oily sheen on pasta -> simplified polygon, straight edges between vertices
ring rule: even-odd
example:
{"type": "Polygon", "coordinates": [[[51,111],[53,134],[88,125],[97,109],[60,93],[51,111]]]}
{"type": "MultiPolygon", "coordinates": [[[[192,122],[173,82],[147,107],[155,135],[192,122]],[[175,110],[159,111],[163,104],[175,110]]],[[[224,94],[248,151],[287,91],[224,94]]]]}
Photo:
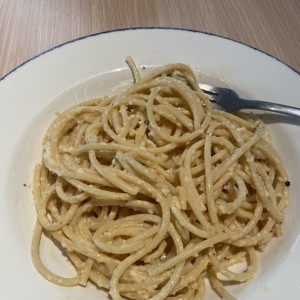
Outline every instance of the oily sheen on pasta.
{"type": "Polygon", "coordinates": [[[280,235],[284,209],[288,200],[288,188],[287,173],[276,151],[272,146],[269,132],[261,121],[251,116],[233,115],[214,109],[206,96],[199,88],[194,73],[188,66],[181,64],[166,65],[141,78],[137,67],[129,57],[128,61],[134,76],[134,84],[120,94],[84,102],[60,113],[50,126],[45,136],[42,163],[36,167],[34,179],[34,196],[38,216],[32,243],[32,257],[37,270],[47,279],[56,284],[66,286],[85,285],[90,282],[108,291],[112,299],[201,299],[210,285],[222,299],[235,299],[224,287],[229,284],[248,281],[254,277],[258,269],[257,252],[262,251],[273,237],[280,235]],[[64,278],[48,270],[40,258],[40,241],[43,233],[60,246],[76,269],[76,277],[64,278]]]}

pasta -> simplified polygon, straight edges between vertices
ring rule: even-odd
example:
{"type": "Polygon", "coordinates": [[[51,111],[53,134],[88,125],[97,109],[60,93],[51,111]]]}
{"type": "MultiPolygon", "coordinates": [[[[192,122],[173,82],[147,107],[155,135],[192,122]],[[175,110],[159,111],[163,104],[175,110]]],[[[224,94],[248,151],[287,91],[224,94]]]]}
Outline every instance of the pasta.
{"type": "Polygon", "coordinates": [[[59,114],[50,126],[44,139],[42,163],[36,167],[33,189],[37,214],[37,219],[32,242],[32,259],[39,273],[53,283],[64,286],[87,285],[88,281],[108,291],[112,299],[202,299],[209,285],[223,299],[235,299],[225,288],[226,282],[246,282],[254,277],[258,269],[257,252],[263,251],[272,237],[281,235],[284,209],[288,202],[288,181],[286,171],[276,150],[272,147],[270,134],[263,122],[251,115],[235,115],[214,109],[206,96],[200,89],[193,71],[184,64],[166,65],[141,78],[138,68],[129,57],[128,62],[133,72],[135,84],[118,95],[86,101],[59,114]],[[74,278],[64,278],[49,271],[40,258],[40,241],[43,233],[54,240],[68,257],[76,270],[74,278]]]}

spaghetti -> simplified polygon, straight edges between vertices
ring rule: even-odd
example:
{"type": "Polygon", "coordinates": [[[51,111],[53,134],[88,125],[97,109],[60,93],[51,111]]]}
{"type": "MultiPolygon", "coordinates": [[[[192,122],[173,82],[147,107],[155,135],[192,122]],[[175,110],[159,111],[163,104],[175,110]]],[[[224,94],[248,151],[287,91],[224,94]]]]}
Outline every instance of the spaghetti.
{"type": "Polygon", "coordinates": [[[181,64],[166,65],[142,79],[133,61],[129,59],[129,64],[133,71],[135,82],[132,86],[118,95],[84,102],[69,109],[59,115],[50,126],[44,140],[44,150],[42,164],[36,167],[34,179],[34,196],[38,217],[32,241],[32,258],[37,269],[48,281],[65,286],[86,285],[89,281],[107,290],[113,299],[202,299],[208,282],[219,296],[225,299],[234,299],[224,287],[224,281],[245,282],[254,277],[258,268],[257,251],[263,251],[272,237],[280,235],[284,209],[288,201],[287,174],[279,156],[271,144],[269,132],[261,121],[249,115],[238,116],[214,109],[206,96],[199,88],[194,74],[188,66],[181,64]],[[59,244],[76,269],[76,277],[64,278],[49,271],[40,258],[40,242],[42,234],[49,236],[59,244]],[[244,263],[242,270],[236,271],[232,267],[244,263]]]}

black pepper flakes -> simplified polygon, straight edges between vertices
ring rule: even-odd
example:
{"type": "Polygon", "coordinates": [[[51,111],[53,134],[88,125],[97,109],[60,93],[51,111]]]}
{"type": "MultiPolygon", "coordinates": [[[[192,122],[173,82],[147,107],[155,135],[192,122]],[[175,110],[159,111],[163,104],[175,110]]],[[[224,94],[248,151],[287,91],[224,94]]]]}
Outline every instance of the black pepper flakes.
{"type": "Polygon", "coordinates": [[[291,184],[290,181],[285,181],[285,184],[288,188],[291,184]]]}

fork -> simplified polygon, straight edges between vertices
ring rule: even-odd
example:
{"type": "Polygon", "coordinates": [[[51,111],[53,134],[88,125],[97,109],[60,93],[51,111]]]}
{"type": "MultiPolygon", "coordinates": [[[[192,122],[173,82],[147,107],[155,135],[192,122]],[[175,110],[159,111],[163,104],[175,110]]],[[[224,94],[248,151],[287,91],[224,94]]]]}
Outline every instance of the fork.
{"type": "Polygon", "coordinates": [[[269,111],[286,115],[292,116],[296,116],[300,117],[300,108],[264,101],[243,99],[239,97],[239,95],[231,89],[211,86],[207,84],[199,84],[199,87],[206,93],[210,100],[222,109],[226,111],[232,113],[244,109],[253,109],[269,111]]]}

